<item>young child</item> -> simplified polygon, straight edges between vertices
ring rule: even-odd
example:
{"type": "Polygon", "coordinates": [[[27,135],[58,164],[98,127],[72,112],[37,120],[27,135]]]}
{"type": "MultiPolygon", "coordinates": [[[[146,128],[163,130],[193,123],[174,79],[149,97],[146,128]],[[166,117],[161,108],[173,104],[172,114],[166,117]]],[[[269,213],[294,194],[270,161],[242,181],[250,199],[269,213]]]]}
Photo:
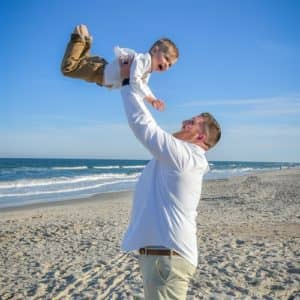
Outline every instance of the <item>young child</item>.
{"type": "Polygon", "coordinates": [[[73,31],[64,56],[61,67],[62,73],[66,76],[77,78],[96,83],[101,86],[112,88],[120,88],[122,84],[120,76],[119,59],[132,60],[130,71],[130,86],[145,99],[155,108],[159,110],[164,110],[164,102],[155,97],[148,85],[150,74],[154,71],[160,72],[167,71],[171,66],[175,64],[178,58],[179,54],[177,47],[171,40],[164,38],[155,42],[147,53],[137,53],[131,49],[115,47],[114,51],[116,59],[109,64],[104,58],[96,56],[91,56],[89,51],[92,43],[92,38],[89,33],[86,25],[77,25],[73,31]]]}

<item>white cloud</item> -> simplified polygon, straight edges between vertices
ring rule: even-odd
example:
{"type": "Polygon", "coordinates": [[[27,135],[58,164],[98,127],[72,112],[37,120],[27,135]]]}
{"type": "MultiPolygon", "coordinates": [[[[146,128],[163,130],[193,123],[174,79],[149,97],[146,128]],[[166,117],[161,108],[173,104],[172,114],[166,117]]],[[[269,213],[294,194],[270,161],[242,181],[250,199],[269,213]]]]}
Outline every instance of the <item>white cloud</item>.
{"type": "Polygon", "coordinates": [[[233,106],[256,105],[268,105],[285,103],[294,104],[300,104],[300,95],[291,95],[287,96],[283,96],[264,98],[255,98],[233,99],[223,99],[203,100],[187,101],[183,101],[180,107],[193,106],[201,106],[205,105],[210,106],[228,105],[233,106]]]}
{"type": "Polygon", "coordinates": [[[79,128],[65,129],[54,128],[43,130],[38,129],[34,130],[24,130],[16,132],[1,132],[0,156],[22,156],[45,157],[108,157],[113,158],[117,157],[122,158],[142,158],[149,157],[147,152],[138,142],[126,124],[95,124],[91,126],[83,126],[79,128]]]}
{"type": "Polygon", "coordinates": [[[213,160],[240,160],[263,161],[283,161],[300,162],[300,128],[290,127],[292,126],[282,126],[279,124],[276,126],[265,126],[263,127],[255,125],[250,125],[226,128],[223,130],[222,139],[215,149],[210,153],[208,153],[208,157],[213,160]]]}
{"type": "MultiPolygon", "coordinates": [[[[0,144],[0,156],[62,157],[82,157],[131,158],[148,158],[151,156],[136,139],[128,126],[127,122],[121,123],[110,123],[105,124],[98,120],[90,120],[83,122],[81,121],[68,128],[56,126],[54,121],[53,128],[37,128],[33,129],[25,128],[17,131],[7,130],[0,132],[1,139],[0,144]]],[[[211,160],[241,160],[264,161],[300,161],[300,124],[296,125],[283,124],[283,122],[263,122],[262,125],[254,122],[251,118],[244,120],[231,120],[231,116],[226,116],[222,122],[222,139],[215,149],[208,152],[208,158],[211,160]]],[[[160,123],[169,132],[174,132],[180,126],[170,123],[160,123]]],[[[275,110],[274,104],[271,109],[275,110]]],[[[279,114],[280,109],[276,108],[279,114]]]]}
{"type": "Polygon", "coordinates": [[[298,140],[300,136],[300,127],[296,127],[284,125],[270,126],[267,125],[263,127],[261,126],[251,125],[247,125],[245,126],[240,126],[237,128],[233,128],[235,127],[230,128],[226,131],[226,135],[232,138],[236,136],[244,136],[254,138],[271,138],[280,137],[286,140],[293,139],[297,138],[298,140]]]}
{"type": "MultiPolygon", "coordinates": [[[[274,97],[266,98],[238,99],[200,100],[187,102],[183,102],[183,104],[179,107],[214,107],[211,109],[216,109],[221,112],[221,114],[225,115],[224,111],[228,110],[229,106],[230,108],[238,110],[238,117],[251,116],[262,116],[266,117],[286,116],[290,115],[292,116],[299,115],[300,119],[300,95],[292,95],[288,96],[274,97]]],[[[237,116],[236,114],[232,113],[232,116],[237,116]]]]}

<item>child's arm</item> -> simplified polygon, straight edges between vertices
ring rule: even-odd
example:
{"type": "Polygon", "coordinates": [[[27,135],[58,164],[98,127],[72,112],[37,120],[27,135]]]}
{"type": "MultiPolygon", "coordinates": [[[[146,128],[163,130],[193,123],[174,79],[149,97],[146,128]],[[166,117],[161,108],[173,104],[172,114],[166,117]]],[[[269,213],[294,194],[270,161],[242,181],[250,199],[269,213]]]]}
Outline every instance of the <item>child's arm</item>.
{"type": "Polygon", "coordinates": [[[143,55],[139,55],[142,57],[137,57],[133,60],[130,71],[130,84],[133,90],[137,91],[142,97],[156,109],[160,111],[164,110],[165,105],[163,101],[159,99],[157,99],[153,93],[148,85],[149,75],[147,72],[151,67],[151,61],[148,61],[143,55]]]}

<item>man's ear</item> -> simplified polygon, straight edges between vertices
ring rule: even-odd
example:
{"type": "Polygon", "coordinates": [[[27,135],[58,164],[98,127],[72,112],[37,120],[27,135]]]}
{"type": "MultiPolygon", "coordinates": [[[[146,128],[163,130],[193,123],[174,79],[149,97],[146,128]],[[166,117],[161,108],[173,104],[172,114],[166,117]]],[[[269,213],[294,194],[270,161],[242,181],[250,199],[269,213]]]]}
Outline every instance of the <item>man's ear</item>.
{"type": "Polygon", "coordinates": [[[197,140],[200,141],[204,141],[206,137],[205,134],[200,134],[197,136],[197,140]]]}
{"type": "Polygon", "coordinates": [[[203,134],[199,134],[197,138],[198,142],[198,146],[199,145],[207,151],[210,148],[206,140],[207,138],[206,134],[204,132],[203,134]]]}

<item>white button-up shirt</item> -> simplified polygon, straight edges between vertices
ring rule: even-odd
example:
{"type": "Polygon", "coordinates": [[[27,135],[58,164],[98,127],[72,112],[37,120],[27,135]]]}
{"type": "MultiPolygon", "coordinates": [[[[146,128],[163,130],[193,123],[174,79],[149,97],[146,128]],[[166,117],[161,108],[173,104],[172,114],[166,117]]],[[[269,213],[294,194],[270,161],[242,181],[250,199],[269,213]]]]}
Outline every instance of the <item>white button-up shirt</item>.
{"type": "Polygon", "coordinates": [[[122,243],[122,250],[131,251],[147,246],[162,246],[175,250],[195,266],[197,266],[198,258],[196,230],[196,224],[197,208],[201,193],[203,176],[208,170],[208,163],[205,157],[205,151],[199,146],[177,139],[160,128],[143,102],[142,97],[129,86],[125,86],[121,90],[125,109],[129,124],[136,137],[151,153],[153,158],[145,167],[138,181],[135,191],[130,223],[122,243]]]}
{"type": "Polygon", "coordinates": [[[156,98],[148,85],[149,77],[150,79],[152,61],[150,53],[136,53],[134,50],[126,48],[115,47],[114,50],[116,58],[115,60],[105,66],[104,75],[104,79],[105,85],[112,85],[112,88],[120,88],[122,84],[120,75],[119,58],[133,58],[130,70],[130,84],[135,91],[140,94],[143,98],[146,96],[150,96],[156,98]]]}

